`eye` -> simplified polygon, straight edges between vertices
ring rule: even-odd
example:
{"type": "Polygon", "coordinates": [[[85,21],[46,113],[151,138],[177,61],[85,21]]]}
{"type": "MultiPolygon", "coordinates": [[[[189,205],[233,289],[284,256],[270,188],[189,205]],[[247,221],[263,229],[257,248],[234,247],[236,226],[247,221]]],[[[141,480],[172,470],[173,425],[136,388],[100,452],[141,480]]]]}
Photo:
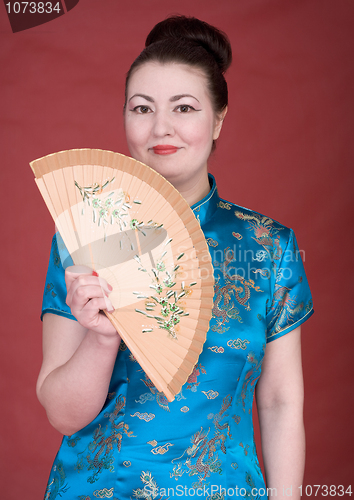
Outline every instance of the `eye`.
{"type": "Polygon", "coordinates": [[[187,113],[191,111],[196,111],[196,110],[193,106],[185,104],[180,104],[182,105],[178,105],[174,110],[181,113],[187,113]]]}
{"type": "Polygon", "coordinates": [[[138,105],[131,110],[139,114],[146,114],[152,111],[150,107],[145,105],[138,105]]]}

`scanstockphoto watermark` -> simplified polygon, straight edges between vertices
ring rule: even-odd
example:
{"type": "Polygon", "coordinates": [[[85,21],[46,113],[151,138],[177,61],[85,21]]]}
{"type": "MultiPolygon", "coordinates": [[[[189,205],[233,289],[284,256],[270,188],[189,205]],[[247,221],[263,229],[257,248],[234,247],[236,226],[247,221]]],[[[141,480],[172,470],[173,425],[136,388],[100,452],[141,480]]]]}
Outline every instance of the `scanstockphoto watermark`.
{"type": "Polygon", "coordinates": [[[194,497],[205,498],[205,500],[239,498],[249,498],[250,494],[254,498],[281,498],[302,497],[332,497],[337,496],[350,498],[353,494],[352,485],[326,485],[316,484],[318,485],[283,486],[279,488],[262,487],[258,488],[254,487],[250,489],[238,486],[225,488],[220,485],[213,485],[195,489],[187,486],[179,485],[175,487],[163,488],[158,488],[151,485],[146,485],[142,491],[143,494],[150,498],[155,498],[159,496],[159,499],[177,497],[194,497]]]}
{"type": "MultiPolygon", "coordinates": [[[[261,497],[267,496],[268,497],[277,497],[278,493],[277,488],[258,488],[254,487],[250,490],[243,487],[239,488],[238,486],[225,488],[220,485],[205,486],[202,488],[194,488],[181,485],[177,485],[176,487],[162,488],[153,487],[149,485],[146,485],[143,490],[144,494],[152,498],[160,497],[158,498],[185,497],[197,497],[209,499],[216,498],[248,498],[250,494],[254,497],[260,496],[261,497]]],[[[291,488],[287,488],[287,493],[283,487],[282,496],[292,496],[291,488]]]]}

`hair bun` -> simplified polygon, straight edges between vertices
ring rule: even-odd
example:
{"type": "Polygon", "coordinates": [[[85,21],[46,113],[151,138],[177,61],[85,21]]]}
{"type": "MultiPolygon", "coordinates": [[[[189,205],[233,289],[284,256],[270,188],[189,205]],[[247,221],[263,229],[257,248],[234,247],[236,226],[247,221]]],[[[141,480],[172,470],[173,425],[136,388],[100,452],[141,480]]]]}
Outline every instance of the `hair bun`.
{"type": "Polygon", "coordinates": [[[231,63],[232,57],[231,45],[226,34],[205,22],[193,17],[179,16],[172,16],[156,24],[149,34],[146,39],[145,46],[147,47],[152,44],[161,41],[169,39],[190,41],[199,44],[209,53],[213,56],[222,73],[226,72],[231,63]]]}

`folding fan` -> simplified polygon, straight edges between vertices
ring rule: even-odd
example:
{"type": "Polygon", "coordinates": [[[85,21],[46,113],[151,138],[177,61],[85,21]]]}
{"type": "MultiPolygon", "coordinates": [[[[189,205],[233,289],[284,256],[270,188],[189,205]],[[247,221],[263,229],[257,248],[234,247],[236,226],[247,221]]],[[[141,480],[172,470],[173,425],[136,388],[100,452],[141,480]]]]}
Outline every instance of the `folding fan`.
{"type": "MultiPolygon", "coordinates": [[[[113,313],[104,312],[121,336],[135,358],[158,390],[163,392],[168,400],[172,401],[190,375],[202,349],[211,316],[213,293],[213,271],[207,245],[199,224],[187,203],[175,188],[160,175],[142,163],[120,154],[102,150],[76,149],[56,153],[33,161],[31,166],[36,178],[36,182],[74,264],[88,266],[94,270],[112,286],[113,290],[109,297],[115,309],[113,313]]],[[[64,268],[70,265],[63,252],[62,259],[64,268]]]]}

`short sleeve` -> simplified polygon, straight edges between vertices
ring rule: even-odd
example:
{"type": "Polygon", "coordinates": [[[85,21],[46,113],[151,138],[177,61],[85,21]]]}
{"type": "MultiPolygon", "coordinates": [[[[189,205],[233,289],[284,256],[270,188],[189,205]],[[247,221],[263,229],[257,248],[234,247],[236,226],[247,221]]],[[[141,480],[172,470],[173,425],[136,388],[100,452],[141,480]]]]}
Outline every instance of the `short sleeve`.
{"type": "Polygon", "coordinates": [[[313,312],[313,303],[300,252],[295,237],[294,232],[290,230],[288,242],[286,247],[283,251],[279,264],[276,269],[276,277],[272,300],[271,304],[267,311],[267,342],[275,340],[299,326],[311,316],[313,312]]]}
{"type": "Polygon", "coordinates": [[[75,317],[71,314],[71,310],[65,303],[67,291],[65,281],[65,271],[63,265],[63,261],[65,266],[72,265],[72,261],[58,232],[56,233],[52,239],[52,243],[49,263],[43,297],[41,319],[45,313],[51,313],[63,316],[76,321],[75,317]]]}

